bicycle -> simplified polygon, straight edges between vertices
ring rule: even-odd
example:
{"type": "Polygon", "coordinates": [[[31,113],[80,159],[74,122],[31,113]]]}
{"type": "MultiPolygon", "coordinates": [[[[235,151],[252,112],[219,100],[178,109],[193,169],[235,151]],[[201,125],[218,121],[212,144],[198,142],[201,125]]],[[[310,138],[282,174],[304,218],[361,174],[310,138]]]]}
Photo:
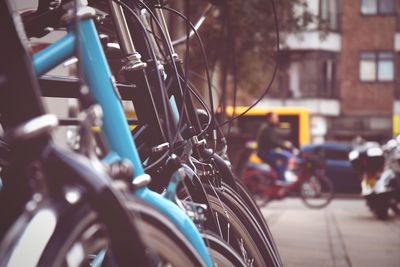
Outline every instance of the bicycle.
{"type": "Polygon", "coordinates": [[[248,162],[243,171],[243,182],[254,194],[260,200],[258,205],[263,206],[270,201],[276,199],[282,199],[290,194],[295,193],[299,195],[305,205],[311,208],[322,208],[327,206],[335,196],[333,182],[324,174],[325,163],[323,159],[323,155],[318,154],[314,155],[304,152],[296,152],[291,155],[288,168],[284,175],[293,179],[287,184],[278,183],[277,173],[272,167],[265,163],[259,164],[248,162]]]}
{"type": "MultiPolygon", "coordinates": [[[[88,50],[83,41],[81,44],[83,55],[82,59],[84,68],[85,77],[96,100],[100,105],[104,112],[104,133],[111,150],[122,156],[131,160],[134,164],[134,168],[135,172],[141,174],[136,178],[142,186],[133,192],[164,212],[178,227],[193,244],[196,249],[202,256],[205,262],[210,266],[211,262],[207,250],[193,223],[178,207],[156,194],[148,190],[145,186],[149,180],[148,175],[144,174],[142,165],[131,137],[128,128],[118,97],[113,90],[99,90],[100,85],[111,84],[112,81],[110,71],[104,68],[99,70],[99,66],[105,65],[105,58],[100,53],[101,47],[99,41],[88,50]],[[94,65],[97,67],[96,72],[89,67],[85,65],[85,61],[90,57],[98,61],[94,65]],[[98,77],[97,73],[102,73],[98,77]]],[[[42,74],[52,66],[50,64],[57,64],[56,60],[60,61],[66,59],[70,52],[71,34],[68,34],[66,37],[34,55],[33,60],[37,75],[42,74]],[[57,58],[55,53],[52,57],[52,54],[55,50],[65,58],[57,58]],[[61,51],[56,49],[61,48],[61,51]]],[[[86,38],[90,38],[93,40],[98,40],[93,25],[86,26],[84,20],[82,27],[83,31],[81,34],[86,38]]],[[[114,154],[110,154],[104,158],[110,162],[117,160],[114,154]]],[[[177,169],[171,174],[181,180],[179,169],[177,169]]],[[[227,254],[230,250],[225,247],[223,253],[227,254]]],[[[82,36],[81,41],[85,39],[82,36]]]]}
{"type": "MultiPolygon", "coordinates": [[[[134,218],[127,210],[123,202],[121,193],[113,188],[105,174],[100,171],[93,171],[87,160],[80,162],[60,150],[51,143],[50,131],[58,124],[54,115],[46,115],[40,99],[37,83],[32,74],[32,68],[24,46],[20,39],[23,33],[17,31],[13,23],[19,19],[3,0],[0,5],[1,34],[8,37],[0,46],[3,60],[9,57],[4,53],[14,51],[12,61],[1,61],[0,72],[2,78],[0,104],[1,120],[7,143],[11,148],[10,159],[2,174],[4,185],[0,193],[0,208],[2,215],[0,226],[0,266],[31,266],[35,265],[44,266],[43,261],[54,263],[66,254],[54,256],[44,259],[46,249],[55,246],[47,246],[60,237],[59,228],[70,227],[79,232],[84,231],[87,227],[101,226],[90,233],[98,234],[102,245],[89,252],[95,252],[107,244],[115,253],[115,260],[121,266],[134,263],[147,264],[148,260],[145,256],[145,249],[138,232],[134,218]],[[73,225],[60,219],[74,208],[74,211],[80,211],[83,206],[95,217],[102,219],[88,224],[73,225]],[[68,177],[59,174],[57,181],[49,179],[52,169],[47,165],[50,160],[62,165],[62,170],[75,175],[68,177]],[[24,254],[34,236],[38,237],[35,248],[29,247],[32,257],[28,260],[24,254]],[[110,218],[117,215],[121,220],[117,226],[110,218]],[[102,200],[107,202],[109,206],[101,207],[102,200]],[[133,251],[123,250],[127,246],[131,247],[133,251]],[[123,235],[120,230],[125,231],[131,235],[123,235]],[[38,231],[44,222],[46,227],[38,231]],[[75,187],[78,181],[80,188],[75,187]],[[14,109],[20,105],[19,111],[14,109]]],[[[71,233],[63,233],[63,237],[72,237],[71,233]]],[[[85,258],[80,258],[76,263],[83,262],[85,258]]],[[[58,244],[66,244],[64,239],[58,244]]],[[[69,245],[65,250],[72,249],[69,245]]]]}
{"type": "MultiPolygon", "coordinates": [[[[79,259],[86,262],[88,254],[95,253],[101,254],[100,249],[110,247],[114,258],[120,266],[126,266],[132,264],[148,265],[145,255],[149,254],[145,250],[131,217],[134,210],[126,211],[125,202],[132,203],[110,186],[108,178],[98,170],[86,164],[96,165],[82,157],[62,152],[51,144],[48,134],[56,124],[56,119],[49,115],[41,115],[43,111],[35,81],[29,71],[31,67],[27,65],[27,73],[17,72],[14,65],[14,74],[21,75],[26,74],[28,84],[22,84],[21,90],[3,90],[1,110],[3,126],[7,132],[6,139],[12,148],[12,155],[24,156],[28,163],[33,159],[38,163],[43,163],[44,174],[39,166],[37,174],[45,177],[55,175],[63,179],[43,182],[45,188],[44,192],[50,194],[51,198],[44,197],[38,191],[32,196],[32,200],[28,201],[31,194],[25,186],[17,209],[6,209],[3,205],[9,205],[9,201],[1,201],[2,210],[10,213],[2,219],[2,261],[17,265],[28,260],[32,265],[47,266],[57,266],[68,258],[68,252],[75,249],[75,244],[81,244],[81,237],[90,237],[85,230],[96,225],[97,218],[103,224],[110,233],[112,243],[109,247],[106,242],[100,242],[101,246],[89,251],[82,251],[84,258],[79,259]],[[50,219],[49,226],[36,251],[35,258],[17,257],[26,251],[26,246],[16,245],[35,236],[34,230],[43,219],[50,219]],[[21,92],[26,97],[23,108],[15,113],[16,99],[20,100],[21,92]],[[59,200],[64,198],[62,185],[68,187],[66,199],[73,206],[67,207],[59,200]],[[41,116],[31,120],[21,126],[20,121],[37,115],[41,116]],[[25,202],[30,208],[24,211],[23,206],[25,202]],[[121,220],[116,223],[113,219],[117,217],[121,220]],[[95,212],[87,208],[89,203],[95,212]],[[63,222],[56,221],[59,218],[65,218],[63,222]],[[88,191],[81,193],[80,189],[88,191]],[[55,206],[53,214],[51,207],[55,206]],[[81,220],[83,216],[89,219],[81,220]],[[59,170],[65,171],[60,175],[59,170]]],[[[152,244],[158,254],[164,257],[169,262],[177,265],[185,263],[191,266],[202,266],[204,263],[188,241],[176,230],[176,226],[169,222],[154,209],[147,206],[141,214],[149,213],[147,221],[141,223],[151,229],[148,233],[157,233],[146,237],[146,244],[152,244]],[[160,239],[170,241],[156,246],[160,239]],[[178,251],[184,252],[180,257],[175,257],[178,251]],[[171,252],[167,255],[162,251],[171,252]]],[[[14,193],[21,180],[11,180],[22,172],[18,167],[22,166],[11,157],[10,163],[5,170],[5,185],[1,192],[2,200],[16,200],[14,193]]],[[[1,16],[8,19],[5,29],[6,33],[15,26],[11,23],[11,16],[1,16]]],[[[16,58],[13,62],[28,64],[27,56],[16,50],[23,56],[19,62],[16,58]]],[[[100,233],[99,237],[103,236],[101,224],[96,231],[90,234],[100,233]]],[[[9,43],[5,42],[6,49],[1,51],[13,51],[9,43]]],[[[139,188],[142,184],[135,182],[133,186],[139,188]]],[[[21,85],[16,82],[10,86],[14,89],[16,84],[21,85]]],[[[136,200],[133,207],[138,207],[136,200]]],[[[9,10],[3,4],[4,10],[9,10]]],[[[13,37],[17,38],[16,31],[13,37]]],[[[86,22],[91,22],[87,17],[86,22]]]]}
{"type": "MultiPolygon", "coordinates": [[[[186,100],[184,94],[180,88],[179,83],[179,77],[183,76],[183,71],[179,62],[179,59],[173,50],[169,51],[170,57],[169,56],[170,61],[175,61],[174,63],[170,62],[164,66],[166,73],[166,77],[178,77],[177,80],[166,81],[167,85],[169,83],[171,88],[175,88],[175,90],[171,90],[167,89],[170,93],[174,93],[173,96],[176,101],[172,102],[172,106],[176,103],[180,103],[180,106],[171,109],[176,110],[180,110],[179,114],[176,114],[180,122],[185,121],[187,125],[186,130],[191,128],[196,129],[197,113],[193,108],[193,104],[189,102],[191,102],[190,97],[186,96],[186,100]],[[178,72],[178,74],[174,74],[174,70],[178,72]],[[187,112],[183,113],[184,109],[187,112]],[[188,115],[192,113],[192,116],[188,115]],[[181,115],[184,114],[184,116],[181,115]],[[194,125],[195,126],[189,126],[194,125]]],[[[269,256],[264,256],[266,259],[266,261],[273,262],[280,262],[279,256],[273,255],[271,256],[272,251],[276,251],[276,249],[269,231],[265,231],[267,228],[263,219],[256,220],[253,214],[248,221],[253,220],[253,224],[250,229],[257,229],[250,233],[245,234],[248,236],[252,235],[255,236],[260,236],[257,242],[258,246],[266,248],[262,254],[269,256]],[[265,226],[259,226],[262,222],[265,226]],[[275,258],[276,258],[272,260],[269,258],[275,258]],[[267,238],[266,235],[270,235],[267,238]],[[273,245],[267,245],[272,244],[273,245]]],[[[188,144],[193,146],[193,150],[199,151],[203,151],[203,158],[210,159],[218,165],[217,167],[222,174],[221,176],[224,180],[228,177],[230,185],[235,186],[235,180],[230,170],[226,165],[224,161],[217,155],[207,150],[203,143],[196,141],[196,134],[198,135],[199,133],[195,131],[191,136],[186,135],[189,133],[182,132],[182,136],[185,136],[185,140],[189,139],[188,144]],[[193,139],[189,138],[193,137],[193,139]]],[[[140,38],[140,34],[138,29],[135,30],[131,30],[132,40],[136,40],[140,38]]],[[[204,167],[208,169],[211,167],[211,173],[213,173],[214,166],[208,164],[203,164],[199,161],[200,169],[204,167]]],[[[190,160],[191,154],[182,156],[186,159],[186,163],[190,166],[194,166],[190,160]]],[[[237,203],[243,201],[239,198],[236,198],[237,201],[235,203],[237,204],[231,204],[239,210],[241,204],[237,203]]],[[[144,118],[143,121],[148,122],[147,126],[148,125],[152,125],[152,118],[144,118]]],[[[211,177],[212,180],[216,177],[215,174],[215,170],[214,173],[210,178],[204,177],[208,178],[203,182],[207,184],[211,177]]],[[[146,55],[143,55],[142,51],[147,51],[143,48],[139,53],[143,56],[141,57],[146,63],[146,55]]],[[[170,175],[164,173],[166,172],[160,172],[163,174],[157,174],[161,177],[165,176],[169,177],[170,175]]],[[[207,194],[208,194],[207,199],[211,193],[213,196],[217,193],[213,191],[208,191],[207,194]]],[[[226,212],[222,212],[222,210],[219,210],[221,218],[225,216],[226,212]]],[[[221,230],[214,226],[214,231],[220,234],[221,230]]],[[[238,251],[242,251],[244,249],[238,248],[238,244],[235,244],[238,251]]],[[[158,143],[153,144],[161,144],[166,140],[159,140],[158,143]]],[[[249,209],[243,211],[243,214],[249,213],[249,209]]],[[[190,194],[191,196],[196,195],[196,192],[191,192],[190,194]]],[[[162,103],[163,99],[159,99],[157,103],[162,103]]],[[[160,165],[163,163],[157,159],[156,161],[160,165]]],[[[161,24],[159,27],[165,29],[166,27],[161,24]]],[[[140,118],[141,111],[138,111],[138,117],[140,118]]],[[[151,142],[155,142],[156,138],[152,138],[151,142]]],[[[141,158],[146,158],[150,156],[146,155],[141,158]]],[[[137,132],[140,133],[140,129],[139,126],[137,132]]],[[[251,201],[250,196],[246,200],[251,201]]],[[[160,22],[164,21],[161,16],[160,22]]],[[[249,229],[251,224],[247,223],[249,229]]],[[[162,93],[159,93],[158,96],[162,96],[162,93]]],[[[201,129],[200,126],[197,126],[197,129],[201,129]]],[[[127,41],[124,41],[120,43],[127,43],[127,41]]],[[[167,47],[171,48],[167,42],[167,47]]],[[[125,50],[122,46],[120,50],[125,50]]],[[[137,51],[139,51],[140,47],[137,47],[137,51]]],[[[220,194],[224,194],[222,189],[220,194]]],[[[206,199],[206,204],[210,205],[206,199]]],[[[156,99],[157,94],[153,95],[156,99]]],[[[165,36],[168,37],[168,35],[166,32],[165,36]]],[[[155,43],[154,39],[151,43],[155,43]]],[[[140,138],[135,138],[136,141],[140,138]]],[[[139,7],[133,6],[137,9],[139,7]]],[[[260,217],[260,213],[255,213],[259,215],[260,217]]],[[[133,104],[136,104],[135,100],[133,104]]],[[[243,189],[242,192],[246,192],[243,189]]],[[[251,238],[247,238],[248,241],[251,238]]],[[[144,8],[147,10],[149,8],[144,8]]],[[[158,12],[159,16],[161,14],[158,12]]],[[[167,170],[169,168],[164,168],[167,170]]],[[[223,206],[225,204],[220,204],[223,206]]],[[[253,209],[255,206],[253,204],[253,209]]],[[[126,36],[123,38],[127,38],[126,36]]],[[[189,151],[192,149],[188,149],[189,151]]],[[[178,127],[179,129],[179,122],[178,127]]],[[[145,4],[140,4],[143,5],[145,4]]],[[[198,196],[198,191],[197,194],[198,196]]],[[[248,192],[247,195],[248,197],[248,192]]],[[[246,205],[241,205],[244,206],[246,205]]],[[[262,265],[264,264],[259,264],[262,265]]],[[[248,216],[249,219],[249,215],[248,216]]]]}
{"type": "MultiPolygon", "coordinates": [[[[270,255],[269,257],[276,257],[275,261],[280,262],[279,256],[271,256],[271,251],[277,251],[276,247],[269,230],[263,218],[246,189],[242,186],[238,185],[239,181],[232,173],[230,169],[226,164],[224,152],[227,149],[221,148],[220,154],[207,151],[205,146],[192,141],[193,150],[197,152],[192,156],[200,160],[195,163],[197,169],[205,168],[213,175],[203,175],[203,179],[205,186],[209,186],[209,181],[213,181],[214,190],[208,190],[208,197],[213,196],[218,198],[217,194],[225,194],[229,191],[235,196],[234,200],[228,197],[219,206],[230,205],[233,210],[242,210],[243,217],[239,220],[246,223],[248,229],[258,229],[253,231],[251,235],[255,238],[261,235],[268,244],[263,243],[259,239],[258,246],[260,247],[267,246],[269,249],[264,251],[263,255],[270,255]],[[242,197],[238,197],[236,192],[240,192],[242,197]],[[247,200],[243,204],[243,199],[247,200]]],[[[171,92],[178,106],[175,110],[181,110],[181,114],[185,115],[185,120],[188,125],[194,125],[185,127],[189,128],[199,129],[195,132],[197,135],[206,134],[205,127],[201,127],[201,118],[197,118],[200,114],[193,109],[193,104],[189,95],[185,95],[181,90],[174,90],[166,89],[171,92]],[[182,112],[186,108],[188,115],[182,112]],[[185,107],[183,103],[187,103],[185,107]]],[[[160,17],[161,27],[167,31],[167,28],[162,17],[162,10],[174,11],[158,4],[155,8],[160,17]]],[[[175,56],[179,77],[185,76],[181,65],[179,57],[175,56]]],[[[172,63],[165,66],[167,77],[174,77],[172,63]]],[[[220,134],[219,139],[223,143],[224,137],[217,124],[215,127],[220,134]]],[[[220,217],[224,217],[224,213],[227,214],[227,210],[216,209],[220,211],[220,217]]],[[[172,48],[174,42],[168,39],[168,33],[166,35],[169,46],[172,48]]],[[[172,89],[173,89],[174,83],[167,81],[172,89]]],[[[190,92],[197,98],[198,98],[191,87],[190,92]]],[[[175,12],[181,17],[185,19],[185,15],[175,12]]],[[[192,30],[191,34],[195,32],[195,27],[191,25],[192,30]]],[[[175,88],[179,88],[176,81],[175,81],[175,88]]],[[[190,155],[185,157],[190,160],[190,155]]],[[[209,131],[215,131],[212,127],[209,131]]],[[[172,50],[172,55],[176,54],[172,50]]],[[[195,160],[188,165],[192,165],[195,160]]],[[[222,225],[219,221],[217,225],[222,225]]],[[[221,203],[221,198],[218,199],[221,203]]],[[[183,83],[185,81],[181,78],[183,83]]]]}
{"type": "MultiPolygon", "coordinates": [[[[156,119],[155,121],[154,119],[155,115],[154,117],[148,120],[149,121],[149,125],[155,125],[159,127],[160,124],[158,119],[158,124],[156,119]],[[157,123],[154,123],[155,122],[157,123]],[[154,124],[151,124],[152,123],[154,124]]],[[[162,105],[164,100],[160,99],[157,103],[160,103],[159,106],[162,105]]],[[[231,177],[233,176],[229,173],[229,169],[227,174],[226,177],[231,177]]],[[[137,82],[138,80],[137,76],[131,81],[133,81],[137,82]]],[[[137,38],[134,40],[140,40],[143,38],[137,38]]],[[[156,158],[159,157],[156,152],[156,158]]],[[[165,177],[169,177],[172,175],[168,175],[165,177]]],[[[149,110],[147,105],[147,107],[144,105],[147,109],[148,110],[149,110]]],[[[155,107],[154,110],[157,110],[157,107],[155,107]]],[[[144,86],[143,88],[149,88],[145,86],[144,86]]],[[[162,131],[161,127],[158,129],[161,129],[160,132],[162,131]]],[[[139,101],[135,101],[136,104],[139,101]]],[[[157,148],[157,146],[154,146],[154,148],[157,148]]],[[[222,164],[220,165],[224,167],[224,165],[222,164]]],[[[144,82],[146,81],[142,79],[141,81],[145,81],[144,82]]],[[[163,115],[166,117],[167,117],[167,115],[163,115]]],[[[154,131],[150,131],[153,133],[154,133],[154,131]]],[[[145,103],[149,103],[147,102],[142,102],[145,103]]],[[[160,136],[163,136],[161,133],[160,136]]],[[[259,232],[258,235],[261,235],[259,232]]],[[[235,184],[233,183],[231,182],[231,184],[235,184]]],[[[140,100],[139,103],[141,103],[140,100]]],[[[146,113],[144,112],[143,112],[144,114],[146,113]]],[[[156,114],[158,113],[156,112],[155,112],[156,114]]],[[[226,168],[223,169],[226,170],[226,168]]],[[[170,170],[169,170],[170,172],[172,171],[170,170]]],[[[168,120],[170,119],[165,119],[168,120]]],[[[120,28],[119,26],[118,28],[120,28]]],[[[136,61],[135,63],[137,63],[136,61]]],[[[136,66],[138,66],[137,64],[136,66]]],[[[159,152],[158,150],[157,152],[159,152]]],[[[154,130],[154,127],[153,128],[154,130]]],[[[165,136],[164,137],[165,139],[165,136]]]]}

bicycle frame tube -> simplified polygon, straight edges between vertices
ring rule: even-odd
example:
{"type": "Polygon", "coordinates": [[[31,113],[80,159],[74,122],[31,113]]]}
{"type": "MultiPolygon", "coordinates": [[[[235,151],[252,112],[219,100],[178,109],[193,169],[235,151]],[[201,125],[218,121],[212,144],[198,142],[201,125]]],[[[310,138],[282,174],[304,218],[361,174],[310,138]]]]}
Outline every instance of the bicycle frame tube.
{"type": "MultiPolygon", "coordinates": [[[[98,104],[102,107],[104,115],[103,120],[103,129],[111,151],[116,153],[119,157],[128,159],[133,163],[134,169],[134,178],[145,174],[141,161],[129,129],[121,103],[114,85],[114,80],[108,65],[94,24],[91,19],[83,19],[80,21],[79,36],[81,51],[81,58],[86,82],[90,89],[98,104]]],[[[135,195],[144,199],[162,211],[178,228],[192,244],[204,261],[208,267],[212,267],[213,265],[206,246],[198,230],[190,218],[181,209],[171,202],[158,194],[149,190],[146,186],[134,191],[135,195]]],[[[74,32],[70,31],[66,36],[33,56],[33,64],[37,75],[42,75],[69,57],[73,56],[74,50],[74,43],[76,36],[74,32]]]]}
{"type": "MultiPolygon", "coordinates": [[[[126,140],[133,140],[128,127],[122,127],[122,125],[127,126],[126,119],[118,96],[114,86],[114,81],[110,71],[93,23],[91,20],[82,20],[80,23],[80,39],[82,51],[82,57],[85,79],[98,103],[102,107],[104,115],[103,120],[103,129],[111,150],[117,153],[120,157],[129,159],[133,163],[136,177],[144,174],[144,170],[135,146],[132,141],[128,142],[126,140]]],[[[40,76],[64,61],[68,58],[74,55],[76,37],[74,32],[69,32],[65,37],[43,50],[33,56],[33,63],[36,74],[40,76]]]]}
{"type": "Polygon", "coordinates": [[[46,72],[72,56],[74,52],[75,48],[75,41],[76,43],[75,33],[70,32],[53,46],[45,51],[43,50],[39,52],[33,56],[33,63],[35,72],[37,76],[40,76],[46,72]]]}

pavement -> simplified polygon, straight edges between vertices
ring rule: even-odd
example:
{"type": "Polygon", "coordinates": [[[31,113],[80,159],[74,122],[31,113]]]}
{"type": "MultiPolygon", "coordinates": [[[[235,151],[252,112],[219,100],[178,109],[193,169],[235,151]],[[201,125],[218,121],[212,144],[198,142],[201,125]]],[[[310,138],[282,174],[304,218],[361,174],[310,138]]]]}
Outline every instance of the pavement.
{"type": "Polygon", "coordinates": [[[400,218],[392,214],[388,221],[380,221],[370,212],[363,199],[359,198],[343,199],[334,199],[326,208],[318,210],[311,209],[303,205],[300,199],[294,198],[289,198],[272,202],[261,210],[268,222],[281,255],[285,267],[355,267],[400,267],[400,218]]]}

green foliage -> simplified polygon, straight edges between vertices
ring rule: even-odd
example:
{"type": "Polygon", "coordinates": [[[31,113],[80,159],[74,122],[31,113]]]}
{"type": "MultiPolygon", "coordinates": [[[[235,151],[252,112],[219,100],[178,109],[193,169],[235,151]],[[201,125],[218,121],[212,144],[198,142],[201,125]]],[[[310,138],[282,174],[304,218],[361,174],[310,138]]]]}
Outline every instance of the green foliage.
{"type": "MultiPolygon", "coordinates": [[[[239,90],[244,90],[255,97],[259,95],[260,91],[269,81],[275,60],[276,44],[276,31],[271,0],[228,0],[225,4],[218,7],[207,20],[200,32],[204,42],[211,68],[218,66],[220,80],[218,86],[227,86],[228,92],[232,90],[233,82],[231,77],[236,71],[239,90]],[[235,71],[234,65],[238,66],[235,71]]],[[[287,33],[301,31],[311,22],[315,19],[307,10],[306,4],[301,0],[275,0],[279,27],[279,31],[287,33]]],[[[190,68],[201,72],[202,64],[200,51],[197,42],[192,41],[191,46],[190,68]]],[[[205,3],[191,2],[191,17],[196,19],[196,15],[203,7],[205,3]]]]}

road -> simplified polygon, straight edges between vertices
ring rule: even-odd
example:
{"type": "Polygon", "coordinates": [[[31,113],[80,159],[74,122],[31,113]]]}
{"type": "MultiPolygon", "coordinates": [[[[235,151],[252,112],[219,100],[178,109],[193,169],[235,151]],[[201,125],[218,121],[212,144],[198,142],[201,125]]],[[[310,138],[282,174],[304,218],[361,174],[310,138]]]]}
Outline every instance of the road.
{"type": "Polygon", "coordinates": [[[389,221],[380,221],[373,216],[362,199],[335,199],[327,208],[320,210],[313,210],[305,207],[299,199],[289,198],[284,200],[272,202],[262,209],[273,234],[285,266],[290,267],[378,267],[400,267],[400,218],[393,215],[389,221]]]}

